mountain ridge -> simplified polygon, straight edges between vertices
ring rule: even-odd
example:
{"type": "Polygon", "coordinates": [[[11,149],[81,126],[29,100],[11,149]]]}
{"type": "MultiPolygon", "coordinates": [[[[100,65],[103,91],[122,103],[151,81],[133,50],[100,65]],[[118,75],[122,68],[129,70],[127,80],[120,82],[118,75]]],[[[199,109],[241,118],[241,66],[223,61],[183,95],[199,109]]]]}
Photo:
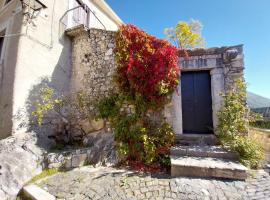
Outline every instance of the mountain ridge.
{"type": "Polygon", "coordinates": [[[270,107],[270,99],[248,91],[247,94],[247,103],[249,107],[253,109],[254,108],[270,107]]]}

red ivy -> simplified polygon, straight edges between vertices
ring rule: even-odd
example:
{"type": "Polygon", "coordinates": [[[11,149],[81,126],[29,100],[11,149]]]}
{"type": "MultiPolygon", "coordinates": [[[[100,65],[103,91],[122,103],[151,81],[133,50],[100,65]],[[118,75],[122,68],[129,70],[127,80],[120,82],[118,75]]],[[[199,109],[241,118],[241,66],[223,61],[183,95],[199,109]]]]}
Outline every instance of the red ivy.
{"type": "Polygon", "coordinates": [[[167,95],[172,93],[177,88],[180,70],[178,64],[178,50],[168,42],[151,36],[142,30],[133,25],[129,24],[121,26],[116,35],[116,46],[115,50],[118,67],[117,66],[116,81],[121,89],[133,96],[138,94],[145,98],[145,100],[150,103],[158,104],[165,101],[167,95]]]}

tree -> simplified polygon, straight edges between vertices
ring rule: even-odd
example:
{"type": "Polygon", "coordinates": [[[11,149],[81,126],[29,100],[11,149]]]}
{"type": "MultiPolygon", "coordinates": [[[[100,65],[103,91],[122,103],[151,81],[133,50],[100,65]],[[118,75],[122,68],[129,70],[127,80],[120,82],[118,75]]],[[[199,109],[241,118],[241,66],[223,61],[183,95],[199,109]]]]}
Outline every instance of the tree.
{"type": "Polygon", "coordinates": [[[168,39],[172,41],[178,48],[183,49],[190,49],[198,47],[204,47],[204,40],[201,35],[202,27],[203,27],[200,21],[192,19],[189,22],[181,21],[178,22],[175,27],[167,28],[165,28],[164,32],[167,38],[168,39]]]}

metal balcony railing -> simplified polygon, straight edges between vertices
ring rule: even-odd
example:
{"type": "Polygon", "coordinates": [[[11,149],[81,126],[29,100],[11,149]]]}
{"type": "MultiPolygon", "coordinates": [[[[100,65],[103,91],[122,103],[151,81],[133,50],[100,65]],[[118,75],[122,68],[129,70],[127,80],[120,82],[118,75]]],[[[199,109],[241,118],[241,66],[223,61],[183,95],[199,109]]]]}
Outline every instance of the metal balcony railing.
{"type": "Polygon", "coordinates": [[[92,10],[85,4],[82,4],[68,10],[65,14],[61,19],[60,22],[65,25],[65,30],[71,28],[75,27],[79,25],[84,25],[85,28],[91,28],[91,21],[92,23],[94,19],[96,21],[105,29],[103,30],[107,30],[105,26],[92,10]]]}

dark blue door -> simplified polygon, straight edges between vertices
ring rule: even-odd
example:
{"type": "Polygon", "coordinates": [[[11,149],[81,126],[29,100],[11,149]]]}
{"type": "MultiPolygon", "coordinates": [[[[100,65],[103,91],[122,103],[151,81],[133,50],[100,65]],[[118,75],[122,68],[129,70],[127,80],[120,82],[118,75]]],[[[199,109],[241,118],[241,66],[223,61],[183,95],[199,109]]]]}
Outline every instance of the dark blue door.
{"type": "Polygon", "coordinates": [[[211,82],[210,75],[209,71],[204,71],[202,72],[182,72],[181,79],[181,86],[182,106],[183,128],[183,133],[199,133],[203,134],[208,133],[213,133],[212,110],[211,82]]]}

